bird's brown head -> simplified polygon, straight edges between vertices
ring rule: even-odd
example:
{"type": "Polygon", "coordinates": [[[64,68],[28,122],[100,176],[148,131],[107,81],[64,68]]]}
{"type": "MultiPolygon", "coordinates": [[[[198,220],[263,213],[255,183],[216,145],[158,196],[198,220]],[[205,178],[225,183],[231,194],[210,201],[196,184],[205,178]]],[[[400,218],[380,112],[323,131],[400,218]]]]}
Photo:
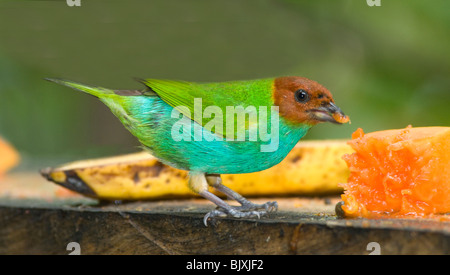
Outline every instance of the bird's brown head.
{"type": "Polygon", "coordinates": [[[341,124],[350,121],[349,117],[344,114],[335,104],[331,94],[327,89],[318,83],[303,77],[277,77],[274,82],[274,101],[275,105],[279,106],[279,114],[290,122],[299,123],[305,123],[310,125],[314,125],[323,122],[329,122],[341,124]]]}

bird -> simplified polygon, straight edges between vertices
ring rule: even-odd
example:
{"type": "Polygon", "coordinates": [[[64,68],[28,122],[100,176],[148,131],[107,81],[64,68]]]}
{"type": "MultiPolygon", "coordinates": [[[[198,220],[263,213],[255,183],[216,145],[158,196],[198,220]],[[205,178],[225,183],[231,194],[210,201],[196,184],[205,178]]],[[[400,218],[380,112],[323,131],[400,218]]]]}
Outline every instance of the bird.
{"type": "Polygon", "coordinates": [[[222,183],[220,174],[230,174],[251,173],[267,169],[281,162],[312,126],[324,122],[342,124],[351,121],[335,103],[329,90],[317,82],[301,76],[283,76],[262,79],[216,82],[194,82],[160,79],[137,79],[145,87],[141,90],[116,90],[93,86],[58,78],[45,79],[86,93],[96,97],[105,104],[147,151],[165,164],[188,172],[189,177],[187,183],[191,190],[218,206],[204,216],[203,222],[207,227],[208,221],[220,217],[247,218],[258,218],[278,210],[278,203],[274,201],[258,204],[253,203],[222,183]],[[210,187],[238,202],[240,206],[231,205],[211,192],[210,187]]]}

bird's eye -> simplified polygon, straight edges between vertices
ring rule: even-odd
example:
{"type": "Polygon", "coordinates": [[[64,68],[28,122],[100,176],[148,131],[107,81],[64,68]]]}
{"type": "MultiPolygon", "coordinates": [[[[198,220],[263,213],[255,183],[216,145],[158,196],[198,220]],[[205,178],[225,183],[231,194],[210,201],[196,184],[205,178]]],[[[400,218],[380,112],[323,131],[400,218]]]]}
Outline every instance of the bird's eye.
{"type": "Polygon", "coordinates": [[[309,98],[309,94],[305,91],[306,90],[300,89],[295,92],[295,98],[297,102],[304,103],[308,101],[310,97],[309,98]]]}

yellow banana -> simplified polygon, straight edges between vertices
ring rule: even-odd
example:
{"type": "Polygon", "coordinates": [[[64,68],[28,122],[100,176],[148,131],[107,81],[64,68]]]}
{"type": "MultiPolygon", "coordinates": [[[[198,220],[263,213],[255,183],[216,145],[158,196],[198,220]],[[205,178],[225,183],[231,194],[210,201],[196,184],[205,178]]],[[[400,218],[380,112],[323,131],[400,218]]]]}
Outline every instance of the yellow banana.
{"type": "MultiPolygon", "coordinates": [[[[91,160],[78,161],[55,168],[42,169],[41,174],[49,180],[87,196],[101,199],[114,200],[132,200],[155,199],[196,196],[189,189],[187,185],[187,171],[179,170],[163,164],[152,156],[145,152],[114,157],[91,160]]],[[[295,195],[317,195],[343,192],[338,183],[347,182],[349,171],[345,162],[341,159],[342,155],[354,152],[345,141],[329,141],[303,141],[298,144],[281,163],[269,169],[249,174],[222,175],[223,183],[243,196],[272,196],[295,195]]]]}

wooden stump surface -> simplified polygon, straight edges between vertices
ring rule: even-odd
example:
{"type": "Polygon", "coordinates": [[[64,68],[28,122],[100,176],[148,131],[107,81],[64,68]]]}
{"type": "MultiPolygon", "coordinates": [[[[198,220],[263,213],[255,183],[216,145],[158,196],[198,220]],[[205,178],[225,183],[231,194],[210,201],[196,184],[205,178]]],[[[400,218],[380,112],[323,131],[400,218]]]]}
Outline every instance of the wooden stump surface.
{"type": "Polygon", "coordinates": [[[215,207],[210,203],[201,199],[170,200],[103,204],[95,200],[72,196],[64,198],[54,196],[55,186],[33,176],[26,177],[22,176],[0,182],[0,254],[68,254],[73,251],[67,247],[69,243],[78,243],[81,254],[249,254],[366,254],[373,252],[384,254],[450,254],[450,223],[426,220],[398,220],[382,219],[378,220],[356,219],[350,220],[337,218],[334,214],[334,206],[339,200],[339,196],[322,198],[251,198],[255,202],[262,203],[269,200],[277,200],[279,204],[279,211],[261,219],[246,219],[218,218],[206,228],[203,223],[203,216],[215,207]]]}

